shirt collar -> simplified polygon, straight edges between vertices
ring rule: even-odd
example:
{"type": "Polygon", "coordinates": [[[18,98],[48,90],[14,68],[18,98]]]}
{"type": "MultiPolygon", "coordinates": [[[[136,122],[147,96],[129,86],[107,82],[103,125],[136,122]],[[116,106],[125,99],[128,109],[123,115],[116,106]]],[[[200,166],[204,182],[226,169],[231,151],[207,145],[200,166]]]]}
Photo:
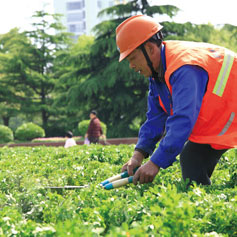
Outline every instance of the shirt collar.
{"type": "Polygon", "coordinates": [[[161,44],[161,54],[160,56],[161,58],[158,70],[158,77],[159,81],[164,82],[165,78],[164,80],[164,76],[166,69],[165,54],[165,48],[164,44],[161,44]]]}

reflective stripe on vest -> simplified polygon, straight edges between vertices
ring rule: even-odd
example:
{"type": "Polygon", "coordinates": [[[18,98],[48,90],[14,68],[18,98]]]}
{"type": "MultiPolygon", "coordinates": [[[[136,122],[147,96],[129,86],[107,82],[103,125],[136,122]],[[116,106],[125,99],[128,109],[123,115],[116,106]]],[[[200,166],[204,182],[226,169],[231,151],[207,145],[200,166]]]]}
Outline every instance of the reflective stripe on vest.
{"type": "Polygon", "coordinates": [[[224,58],[221,69],[219,73],[218,77],[213,90],[213,93],[221,97],[223,94],[225,87],[227,83],[228,78],[233,64],[234,58],[234,53],[228,50],[226,50],[224,58]]]}
{"type": "Polygon", "coordinates": [[[235,115],[235,114],[236,113],[232,112],[229,119],[222,130],[218,135],[219,136],[224,135],[227,131],[228,129],[231,125],[234,119],[235,115]]]}

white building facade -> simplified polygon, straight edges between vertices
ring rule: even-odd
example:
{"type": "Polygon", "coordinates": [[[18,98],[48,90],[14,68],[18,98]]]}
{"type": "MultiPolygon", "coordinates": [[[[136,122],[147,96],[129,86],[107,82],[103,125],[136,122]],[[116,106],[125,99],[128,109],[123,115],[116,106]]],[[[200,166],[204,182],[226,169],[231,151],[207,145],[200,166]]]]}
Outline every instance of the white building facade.
{"type": "Polygon", "coordinates": [[[63,25],[67,28],[67,31],[74,34],[73,38],[77,39],[81,34],[91,35],[93,34],[92,29],[94,26],[104,20],[108,19],[108,17],[98,18],[97,16],[100,11],[105,8],[113,6],[117,4],[124,4],[132,0],[54,0],[54,9],[55,13],[59,13],[63,15],[62,20],[63,25]]]}

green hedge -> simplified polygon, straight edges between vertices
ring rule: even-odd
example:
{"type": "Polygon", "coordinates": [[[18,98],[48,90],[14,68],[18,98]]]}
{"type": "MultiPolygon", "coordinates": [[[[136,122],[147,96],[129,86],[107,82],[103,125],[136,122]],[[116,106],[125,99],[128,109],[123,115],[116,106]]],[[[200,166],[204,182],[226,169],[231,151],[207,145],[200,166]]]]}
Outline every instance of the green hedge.
{"type": "MultiPolygon", "coordinates": [[[[83,136],[86,134],[90,121],[91,120],[84,120],[80,122],[79,121],[78,126],[79,133],[82,137],[83,136]]],[[[104,135],[106,136],[107,128],[106,124],[104,124],[104,123],[100,121],[100,122],[102,129],[104,135]]]]}
{"type": "Polygon", "coordinates": [[[236,208],[237,198],[237,190],[236,179],[230,175],[236,170],[237,161],[235,157],[235,149],[228,150],[220,160],[213,174],[211,186],[195,185],[187,189],[185,183],[181,180],[182,175],[178,161],[168,168],[160,171],[151,184],[129,184],[119,188],[108,190],[103,189],[99,184],[110,177],[119,174],[124,163],[128,161],[134,152],[134,145],[102,145],[92,146],[75,146],[68,150],[63,147],[49,147],[43,146],[33,147],[14,147],[10,149],[6,147],[0,149],[1,170],[0,175],[0,236],[9,237],[34,237],[62,237],[66,236],[105,237],[189,237],[232,237],[237,236],[237,212],[236,208]],[[74,190],[67,190],[63,189],[51,190],[45,187],[71,185],[82,186],[89,183],[88,187],[74,190]]]}
{"type": "Polygon", "coordinates": [[[9,142],[14,140],[13,132],[12,131],[9,127],[2,125],[0,125],[0,143],[4,143],[9,142]]]}
{"type": "Polygon", "coordinates": [[[44,129],[37,125],[31,122],[29,123],[27,123],[23,124],[16,129],[15,136],[18,140],[23,141],[30,141],[35,138],[41,137],[45,137],[45,133],[44,129]]]}

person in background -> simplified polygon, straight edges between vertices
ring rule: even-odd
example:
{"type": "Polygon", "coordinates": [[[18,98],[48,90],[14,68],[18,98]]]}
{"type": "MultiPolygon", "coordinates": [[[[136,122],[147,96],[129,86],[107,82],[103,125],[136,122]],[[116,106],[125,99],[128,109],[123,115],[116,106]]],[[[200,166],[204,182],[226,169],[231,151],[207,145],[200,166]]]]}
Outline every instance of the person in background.
{"type": "Polygon", "coordinates": [[[65,135],[66,139],[66,141],[64,147],[66,148],[71,147],[77,145],[74,139],[73,138],[73,133],[71,131],[67,131],[65,135]]]}
{"type": "Polygon", "coordinates": [[[97,112],[94,110],[93,109],[90,113],[90,123],[86,134],[85,135],[85,139],[88,139],[91,145],[91,143],[93,143],[95,144],[99,142],[99,139],[102,135],[103,137],[103,132],[101,126],[99,118],[97,116],[97,112]]]}
{"type": "Polygon", "coordinates": [[[149,78],[149,86],[147,119],[140,129],[138,141],[133,154],[129,161],[123,165],[122,171],[127,170],[129,175],[133,175],[133,171],[136,167],[140,167],[133,176],[133,184],[152,182],[161,169],[166,169],[176,160],[176,156],[180,154],[180,162],[183,179],[187,181],[188,186],[194,181],[199,184],[208,185],[212,184],[210,178],[221,156],[228,150],[237,146],[237,54],[223,47],[201,42],[175,41],[163,41],[163,37],[161,32],[162,26],[151,17],[143,15],[136,15],[125,20],[116,28],[116,43],[120,53],[119,61],[126,59],[131,69],[149,78]],[[150,156],[149,160],[143,164],[143,160],[150,156]],[[160,141],[157,150],[155,145],[160,141]]]}

